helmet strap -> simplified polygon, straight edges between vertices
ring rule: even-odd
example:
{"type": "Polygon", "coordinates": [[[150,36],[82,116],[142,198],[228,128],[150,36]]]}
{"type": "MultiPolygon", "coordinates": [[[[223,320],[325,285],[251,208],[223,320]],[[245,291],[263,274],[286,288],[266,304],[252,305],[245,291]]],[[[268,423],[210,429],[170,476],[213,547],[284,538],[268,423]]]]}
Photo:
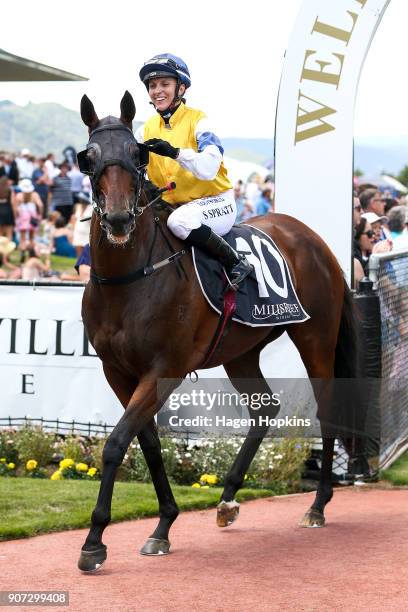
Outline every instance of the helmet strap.
{"type": "Polygon", "coordinates": [[[179,92],[181,84],[182,84],[180,79],[177,79],[176,87],[175,92],[175,96],[169,108],[173,108],[173,106],[179,106],[180,103],[183,102],[185,103],[186,101],[184,97],[179,95],[179,92]]]}
{"type": "MultiPolygon", "coordinates": [[[[186,101],[184,97],[179,95],[179,91],[181,83],[180,79],[177,79],[176,84],[175,95],[172,101],[167,109],[163,111],[159,111],[151,100],[149,104],[153,105],[157,112],[164,118],[165,124],[169,124],[169,120],[176,110],[177,110],[181,103],[185,103],[186,101]]],[[[146,86],[148,90],[148,82],[146,86]]]]}

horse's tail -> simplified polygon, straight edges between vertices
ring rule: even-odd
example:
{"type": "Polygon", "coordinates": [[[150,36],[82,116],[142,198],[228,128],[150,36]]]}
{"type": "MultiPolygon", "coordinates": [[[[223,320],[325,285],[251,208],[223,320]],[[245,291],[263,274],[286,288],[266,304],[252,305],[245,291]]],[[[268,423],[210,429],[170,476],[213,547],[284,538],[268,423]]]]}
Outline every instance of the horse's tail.
{"type": "Polygon", "coordinates": [[[334,375],[336,379],[350,379],[346,381],[338,380],[339,385],[335,391],[337,403],[336,410],[341,409],[343,416],[340,420],[342,427],[342,432],[340,436],[349,456],[348,472],[355,474],[369,473],[370,469],[365,454],[365,445],[367,426],[367,411],[368,405],[366,400],[367,392],[361,385],[362,364],[361,355],[362,336],[359,332],[359,314],[351,292],[344,280],[344,297],[339,331],[335,353],[334,375]]]}
{"type": "Polygon", "coordinates": [[[356,308],[354,304],[352,294],[344,279],[344,294],[341,318],[335,353],[335,357],[334,372],[335,378],[355,378],[358,376],[359,364],[359,343],[356,308]]]}

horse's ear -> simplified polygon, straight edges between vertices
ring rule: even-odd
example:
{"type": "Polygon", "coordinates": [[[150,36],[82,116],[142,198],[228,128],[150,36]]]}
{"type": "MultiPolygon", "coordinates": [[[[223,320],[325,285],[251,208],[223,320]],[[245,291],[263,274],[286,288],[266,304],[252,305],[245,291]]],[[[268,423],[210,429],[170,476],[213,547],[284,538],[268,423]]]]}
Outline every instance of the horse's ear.
{"type": "Polygon", "coordinates": [[[126,124],[131,125],[136,113],[136,109],[134,101],[132,95],[126,90],[120,104],[121,115],[120,118],[122,122],[126,124]]]}
{"type": "Polygon", "coordinates": [[[86,125],[92,130],[99,123],[99,119],[95,111],[94,106],[90,99],[84,94],[81,100],[80,111],[81,117],[85,125],[86,125]]]}

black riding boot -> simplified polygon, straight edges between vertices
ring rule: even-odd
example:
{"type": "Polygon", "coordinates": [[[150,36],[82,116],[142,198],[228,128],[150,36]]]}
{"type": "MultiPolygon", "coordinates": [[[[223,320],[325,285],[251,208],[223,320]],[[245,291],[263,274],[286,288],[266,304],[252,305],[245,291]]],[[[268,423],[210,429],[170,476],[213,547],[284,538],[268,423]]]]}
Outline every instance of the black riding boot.
{"type": "Polygon", "coordinates": [[[189,244],[200,248],[220,261],[225,268],[232,288],[237,291],[239,284],[254,270],[253,266],[249,263],[244,255],[238,253],[220,236],[212,231],[208,226],[202,225],[200,228],[192,230],[186,241],[189,244]]]}

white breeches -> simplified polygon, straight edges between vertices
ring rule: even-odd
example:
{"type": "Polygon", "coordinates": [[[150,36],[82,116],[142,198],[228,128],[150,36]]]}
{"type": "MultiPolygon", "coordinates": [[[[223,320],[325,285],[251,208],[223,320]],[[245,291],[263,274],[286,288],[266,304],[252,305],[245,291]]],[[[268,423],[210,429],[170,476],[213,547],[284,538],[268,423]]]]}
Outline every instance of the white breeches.
{"type": "Polygon", "coordinates": [[[235,222],[237,213],[233,190],[229,190],[218,195],[206,197],[194,200],[186,204],[182,205],[168,216],[167,224],[171,232],[181,240],[185,240],[193,229],[196,229],[203,225],[210,227],[214,232],[221,236],[229,232],[235,222]]]}

